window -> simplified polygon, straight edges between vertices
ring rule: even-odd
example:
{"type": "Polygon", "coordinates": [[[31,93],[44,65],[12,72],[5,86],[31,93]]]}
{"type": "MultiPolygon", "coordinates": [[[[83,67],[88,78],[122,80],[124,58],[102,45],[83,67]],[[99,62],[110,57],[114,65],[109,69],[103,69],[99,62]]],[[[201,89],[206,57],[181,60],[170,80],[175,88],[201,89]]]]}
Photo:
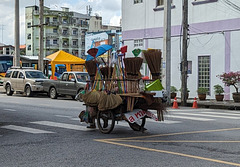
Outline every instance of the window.
{"type": "Polygon", "coordinates": [[[144,1],[142,0],[134,0],[134,4],[141,3],[144,1]]]}
{"type": "Polygon", "coordinates": [[[50,18],[48,17],[45,18],[45,23],[49,23],[50,22],[50,18]]]}
{"type": "Polygon", "coordinates": [[[27,23],[27,28],[31,28],[31,23],[27,23]]]}
{"type": "Polygon", "coordinates": [[[143,39],[137,39],[139,40],[134,40],[134,47],[142,47],[143,45],[143,39]]]}
{"type": "Polygon", "coordinates": [[[203,88],[207,88],[208,90],[208,94],[210,94],[210,56],[199,56],[198,59],[198,88],[203,87],[203,88]]]}
{"type": "Polygon", "coordinates": [[[58,21],[57,17],[53,17],[53,22],[57,22],[58,21]]]}
{"type": "Polygon", "coordinates": [[[73,81],[70,79],[75,79],[75,78],[74,74],[70,73],[68,77],[68,81],[73,81]]]}
{"type": "Polygon", "coordinates": [[[23,80],[24,76],[22,72],[20,72],[18,78],[22,78],[23,80]]]}
{"type": "Polygon", "coordinates": [[[57,28],[53,28],[53,33],[57,33],[57,28]]]}
{"type": "Polygon", "coordinates": [[[10,77],[12,73],[13,72],[8,70],[6,73],[5,78],[10,78],[10,77]]]}
{"type": "Polygon", "coordinates": [[[63,19],[63,24],[67,24],[67,19],[63,19]]]}
{"type": "Polygon", "coordinates": [[[73,29],[73,35],[77,35],[77,30],[75,29],[73,29]]]}
{"type": "Polygon", "coordinates": [[[27,37],[27,39],[31,39],[31,34],[28,34],[27,37]]]}
{"type": "Polygon", "coordinates": [[[157,0],[156,2],[156,6],[163,6],[164,4],[164,0],[157,0]]]}
{"type": "Polygon", "coordinates": [[[27,50],[31,50],[31,45],[28,45],[27,50]]]}
{"type": "Polygon", "coordinates": [[[46,41],[46,46],[50,46],[50,40],[48,38],[46,41]]]}
{"type": "Polygon", "coordinates": [[[68,77],[68,74],[66,72],[64,75],[63,73],[62,79],[63,81],[67,81],[68,77]]]}
{"type": "Polygon", "coordinates": [[[66,29],[64,30],[63,31],[63,35],[68,35],[68,31],[66,29]]]}
{"type": "Polygon", "coordinates": [[[12,78],[17,78],[18,74],[18,71],[14,71],[12,75],[12,78]]]}
{"type": "Polygon", "coordinates": [[[77,46],[77,41],[75,41],[77,40],[73,41],[73,45],[76,46],[77,46]]]}
{"type": "Polygon", "coordinates": [[[58,44],[58,40],[57,39],[53,39],[53,44],[56,45],[58,44]]]}

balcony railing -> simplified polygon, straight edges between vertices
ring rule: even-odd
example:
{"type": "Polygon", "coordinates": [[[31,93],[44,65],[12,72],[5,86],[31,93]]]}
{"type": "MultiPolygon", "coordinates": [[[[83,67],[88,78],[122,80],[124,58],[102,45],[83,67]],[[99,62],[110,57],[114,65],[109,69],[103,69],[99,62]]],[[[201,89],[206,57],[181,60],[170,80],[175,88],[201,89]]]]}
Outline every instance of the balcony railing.
{"type": "Polygon", "coordinates": [[[46,37],[48,38],[57,37],[60,35],[57,33],[46,33],[46,37]]]}
{"type": "Polygon", "coordinates": [[[48,26],[58,26],[60,23],[56,21],[52,22],[48,22],[48,24],[47,22],[48,26]]]}

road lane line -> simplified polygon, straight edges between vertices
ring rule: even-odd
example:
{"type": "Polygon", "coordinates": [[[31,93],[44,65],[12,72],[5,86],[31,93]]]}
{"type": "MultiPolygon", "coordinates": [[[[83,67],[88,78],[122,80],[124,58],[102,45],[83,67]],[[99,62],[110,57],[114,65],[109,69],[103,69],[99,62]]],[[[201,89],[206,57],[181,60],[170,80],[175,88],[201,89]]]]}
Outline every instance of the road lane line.
{"type": "Polygon", "coordinates": [[[211,112],[202,112],[200,113],[206,114],[210,114],[223,115],[235,116],[240,118],[240,113],[236,114],[230,113],[221,113],[213,112],[215,113],[211,112]]]}
{"type": "Polygon", "coordinates": [[[213,121],[214,119],[201,118],[191,117],[187,116],[186,118],[186,116],[182,116],[170,115],[165,115],[165,117],[172,118],[176,118],[187,119],[191,120],[204,121],[213,121]]]}
{"type": "Polygon", "coordinates": [[[74,118],[72,116],[62,115],[55,115],[57,117],[68,118],[72,119],[70,118],[74,118]]]}
{"type": "Polygon", "coordinates": [[[62,128],[74,130],[87,131],[96,130],[94,129],[89,129],[83,126],[76,125],[70,124],[62,123],[47,121],[38,121],[34,122],[30,122],[30,123],[35,124],[48,126],[62,128]]]}
{"type": "Polygon", "coordinates": [[[173,133],[159,134],[156,135],[142,136],[128,137],[124,138],[118,138],[106,139],[104,140],[115,141],[121,141],[123,139],[125,140],[130,139],[143,139],[150,138],[159,137],[168,136],[183,135],[193,134],[204,133],[220,132],[229,131],[236,131],[240,130],[240,128],[230,128],[228,129],[223,129],[207,130],[196,131],[180,132],[173,133]]]}
{"type": "Polygon", "coordinates": [[[187,115],[196,116],[211,117],[221,118],[236,119],[240,119],[239,117],[232,117],[226,116],[212,115],[202,114],[188,113],[175,113],[173,114],[180,115],[187,115]]]}
{"type": "Polygon", "coordinates": [[[94,140],[96,141],[105,143],[110,144],[121,146],[137,149],[143,150],[145,151],[149,151],[161,153],[174,155],[179,156],[191,158],[196,159],[208,161],[217,163],[231,165],[236,166],[240,166],[240,164],[238,163],[236,163],[225,161],[214,159],[208,158],[197,156],[181,153],[169,151],[163,150],[154,149],[145,147],[138,146],[127,144],[119,143],[106,140],[102,139],[96,139],[98,140],[94,140]]]}
{"type": "Polygon", "coordinates": [[[32,128],[27,127],[12,125],[9,125],[5,126],[0,127],[2,128],[12,130],[24,132],[29,133],[35,134],[48,133],[56,133],[54,132],[48,131],[32,128]]]}
{"type": "Polygon", "coordinates": [[[2,109],[5,111],[16,111],[18,110],[12,109],[2,109]]]}
{"type": "Polygon", "coordinates": [[[171,124],[182,123],[182,121],[178,121],[168,120],[160,121],[156,121],[152,119],[148,119],[147,122],[157,123],[164,124],[171,124]]]}
{"type": "Polygon", "coordinates": [[[202,140],[204,141],[195,140],[197,141],[191,140],[192,141],[188,140],[132,140],[124,139],[126,140],[121,140],[122,143],[122,141],[127,142],[137,142],[142,143],[140,142],[145,143],[240,143],[240,141],[206,141],[202,140]]]}

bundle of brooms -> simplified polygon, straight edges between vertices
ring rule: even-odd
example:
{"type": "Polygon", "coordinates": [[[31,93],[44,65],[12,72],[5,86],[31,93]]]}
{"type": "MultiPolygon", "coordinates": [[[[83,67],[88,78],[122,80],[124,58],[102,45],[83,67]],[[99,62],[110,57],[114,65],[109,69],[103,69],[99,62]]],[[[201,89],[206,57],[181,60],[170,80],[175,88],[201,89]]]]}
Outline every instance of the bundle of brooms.
{"type": "Polygon", "coordinates": [[[152,75],[152,78],[153,80],[160,79],[160,75],[161,63],[161,57],[162,53],[160,49],[152,49],[144,51],[143,52],[144,56],[147,62],[147,63],[152,75]]]}
{"type": "Polygon", "coordinates": [[[108,90],[110,89],[110,81],[113,71],[113,67],[105,66],[106,67],[102,67],[101,66],[100,71],[102,75],[102,80],[103,78],[102,82],[105,81],[105,89],[108,90]]]}
{"type": "Polygon", "coordinates": [[[138,81],[141,77],[140,69],[142,65],[143,59],[139,57],[133,57],[129,58],[124,58],[125,70],[125,76],[127,80],[127,92],[130,93],[138,93],[139,91],[139,86],[138,81]]]}
{"type": "MultiPolygon", "coordinates": [[[[160,79],[160,76],[162,53],[160,49],[149,49],[151,50],[143,51],[144,56],[150,70],[152,75],[152,79],[155,80],[160,79]]],[[[160,98],[153,98],[150,103],[148,103],[146,107],[150,109],[156,109],[157,111],[157,116],[159,121],[163,121],[164,119],[163,115],[166,110],[165,111],[165,106],[162,102],[162,99],[160,98]]],[[[142,107],[144,107],[143,105],[142,107]]]]}
{"type": "Polygon", "coordinates": [[[97,69],[97,65],[95,60],[89,60],[91,61],[86,61],[85,64],[85,66],[90,77],[90,80],[93,81],[96,74],[97,69]]]}

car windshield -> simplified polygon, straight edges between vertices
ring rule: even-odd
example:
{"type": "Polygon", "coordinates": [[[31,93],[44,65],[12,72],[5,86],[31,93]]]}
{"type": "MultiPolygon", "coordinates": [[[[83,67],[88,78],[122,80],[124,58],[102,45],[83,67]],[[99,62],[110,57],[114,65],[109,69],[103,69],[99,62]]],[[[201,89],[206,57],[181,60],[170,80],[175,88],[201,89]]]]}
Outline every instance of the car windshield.
{"type": "Polygon", "coordinates": [[[75,74],[78,82],[86,82],[88,79],[88,74],[86,73],[77,73],[75,74]]]}
{"type": "Polygon", "coordinates": [[[38,71],[28,71],[24,72],[26,73],[26,78],[38,78],[45,79],[46,77],[42,72],[38,71]]]}

